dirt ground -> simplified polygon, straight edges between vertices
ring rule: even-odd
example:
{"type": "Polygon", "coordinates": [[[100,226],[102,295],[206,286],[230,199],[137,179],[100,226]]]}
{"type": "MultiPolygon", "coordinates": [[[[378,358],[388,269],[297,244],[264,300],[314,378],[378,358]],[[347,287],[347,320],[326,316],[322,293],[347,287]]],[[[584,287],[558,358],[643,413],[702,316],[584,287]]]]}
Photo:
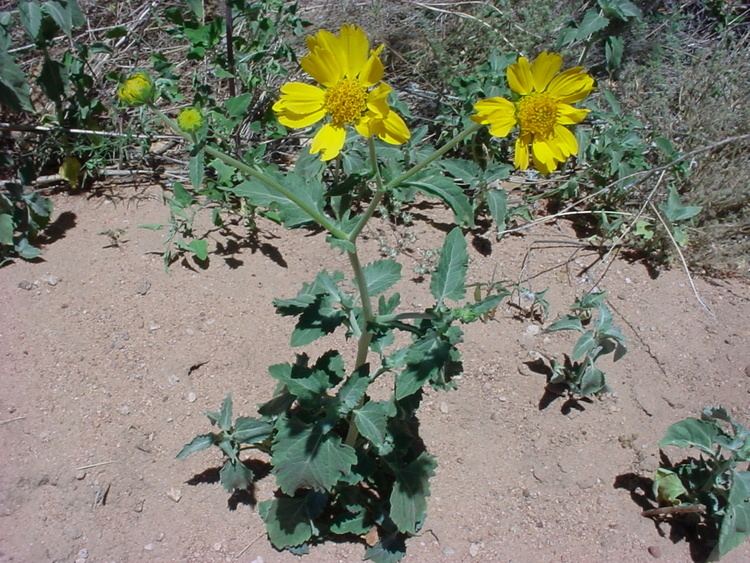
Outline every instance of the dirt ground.
{"type": "MultiPolygon", "coordinates": [[[[265,367],[294,357],[287,344],[293,321],[275,316],[271,299],[291,296],[323,266],[347,272],[347,260],[328,247],[322,236],[262,223],[256,245],[212,235],[227,251],[212,257],[206,270],[176,264],[166,273],[160,255],[163,234],[139,228],[140,224],[164,222],[168,216],[157,191],[125,188],[104,197],[55,195],[58,239],[45,247],[42,263],[18,262],[0,270],[0,448],[0,562],[211,561],[280,562],[296,560],[271,548],[254,504],[273,494],[273,476],[263,478],[254,493],[231,499],[216,481],[220,455],[207,451],[180,462],[174,457],[184,443],[210,427],[202,412],[216,409],[227,392],[233,392],[236,414],[252,415],[256,405],[270,398],[274,384],[265,367]],[[118,247],[102,232],[123,230],[118,247]]],[[[642,263],[615,262],[601,285],[628,339],[629,352],[618,364],[604,364],[614,393],[575,409],[564,408],[562,399],[540,408],[546,379],[526,366],[541,355],[557,356],[573,347],[573,333],[547,334],[505,302],[493,321],[468,327],[463,348],[465,373],[456,392],[429,392],[420,412],[422,436],[439,461],[423,535],[407,541],[407,561],[661,561],[678,562],[700,557],[700,546],[679,538],[680,531],[641,517],[636,475],[649,476],[658,464],[657,442],[670,423],[699,413],[705,405],[722,404],[747,425],[750,421],[750,288],[736,281],[696,279],[697,289],[716,315],[711,316],[697,304],[684,273],[675,268],[653,279],[642,263]]],[[[548,287],[553,320],[600,274],[594,254],[579,245],[567,226],[548,226],[498,242],[471,236],[470,282],[526,278],[535,291],[548,287]]],[[[378,258],[378,249],[408,235],[407,253],[400,257],[407,275],[400,287],[405,305],[427,303],[430,283],[407,279],[422,260],[420,250],[438,249],[450,218],[429,205],[414,215],[439,218],[396,230],[377,222],[363,243],[368,260],[378,258]]],[[[331,543],[313,548],[303,562],[356,561],[362,558],[362,545],[331,543]]],[[[750,561],[750,541],[724,559],[728,562],[750,561]]]]}

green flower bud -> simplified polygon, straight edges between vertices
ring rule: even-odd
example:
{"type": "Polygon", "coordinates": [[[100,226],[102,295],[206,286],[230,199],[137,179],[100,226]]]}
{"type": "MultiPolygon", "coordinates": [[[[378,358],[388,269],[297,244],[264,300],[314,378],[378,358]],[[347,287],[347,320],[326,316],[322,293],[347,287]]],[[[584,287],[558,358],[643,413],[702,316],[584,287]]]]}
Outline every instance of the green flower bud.
{"type": "Polygon", "coordinates": [[[203,123],[203,116],[199,109],[192,107],[190,107],[182,110],[177,117],[177,123],[181,130],[187,133],[195,133],[200,129],[203,123]]]}
{"type": "Polygon", "coordinates": [[[118,88],[118,97],[122,103],[131,106],[137,106],[152,103],[154,95],[154,86],[153,82],[148,74],[144,72],[137,72],[130,77],[118,88]]]}

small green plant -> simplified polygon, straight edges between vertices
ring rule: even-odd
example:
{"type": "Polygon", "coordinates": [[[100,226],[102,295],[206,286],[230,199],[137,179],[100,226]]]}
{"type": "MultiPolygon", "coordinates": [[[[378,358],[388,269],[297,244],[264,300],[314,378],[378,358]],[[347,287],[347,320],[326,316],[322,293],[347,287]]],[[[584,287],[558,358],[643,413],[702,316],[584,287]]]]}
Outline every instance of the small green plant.
{"type": "Polygon", "coordinates": [[[24,190],[20,184],[12,182],[5,182],[0,189],[0,267],[10,261],[16,256],[26,260],[31,260],[40,256],[39,248],[33,245],[34,238],[46,227],[49,222],[53,207],[51,200],[41,195],[37,192],[24,190]]]}
{"type": "Polygon", "coordinates": [[[581,333],[570,354],[562,363],[552,359],[551,366],[552,374],[548,383],[564,385],[575,396],[585,397],[600,394],[608,390],[605,374],[595,363],[603,356],[612,353],[616,362],[626,353],[625,339],[618,327],[614,326],[611,312],[604,302],[606,295],[602,292],[588,294],[574,302],[570,309],[574,312],[557,320],[547,328],[547,332],[574,330],[581,333]],[[596,311],[596,319],[592,318],[596,311]]]}
{"type": "Polygon", "coordinates": [[[692,448],[700,452],[699,458],[690,457],[676,464],[664,464],[657,470],[653,480],[653,495],[662,508],[646,511],[645,515],[660,517],[668,515],[678,518],[697,518],[707,526],[717,539],[708,560],[717,560],[742,543],[750,534],[750,430],[731,417],[727,410],[721,407],[706,407],[699,418],[687,418],[670,426],[659,444],[660,448],[672,446],[682,448],[692,448]]]}

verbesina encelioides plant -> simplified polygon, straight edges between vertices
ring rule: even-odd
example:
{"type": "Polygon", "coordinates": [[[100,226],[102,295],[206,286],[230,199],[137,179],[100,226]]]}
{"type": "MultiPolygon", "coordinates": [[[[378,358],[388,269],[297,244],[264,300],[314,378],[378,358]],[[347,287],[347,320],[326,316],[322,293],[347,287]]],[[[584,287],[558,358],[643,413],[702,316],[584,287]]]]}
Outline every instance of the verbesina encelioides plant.
{"type": "Polygon", "coordinates": [[[406,538],[422,529],[436,461],[420,440],[417,412],[426,384],[439,390],[453,388],[461,367],[458,345],[462,339],[461,324],[473,322],[498,306],[501,294],[466,302],[467,244],[458,226],[447,235],[429,288],[435,301],[422,311],[402,312],[399,294],[391,291],[401,276],[401,264],[388,258],[362,265],[357,240],[385,197],[424,183],[440,172],[439,159],[487,124],[493,136],[505,137],[518,125],[514,164],[522,170],[531,165],[546,175],[579,149],[567,126],[582,121],[588,111],[569,105],[583,99],[593,89],[593,79],[579,67],[561,72],[562,56],[544,52],[531,62],[523,56],[508,68],[507,77],[516,99],[493,98],[477,101],[472,125],[407,170],[378,159],[381,142],[400,146],[411,138],[407,124],[389,105],[390,86],[383,82],[382,45],[371,50],[367,35],[357,26],[346,25],[336,34],[323,30],[308,38],[309,53],[301,59],[301,66],[319,85],[289,81],[272,108],[284,126],[297,129],[319,124],[309,149],[327,163],[339,157],[352,130],[369,149],[370,169],[357,172],[365,181],[365,201],[355,207],[344,191],[354,183],[337,168],[335,174],[288,171],[260,162],[244,162],[222,152],[211,145],[209,127],[199,108],[184,109],[175,122],[156,107],[153,83],[141,72],[123,84],[118,94],[125,104],[148,106],[167,126],[194,144],[193,150],[241,173],[247,180],[228,190],[257,207],[270,209],[288,229],[315,223],[325,231],[333,250],[347,254],[352,273],[322,270],[292,298],[274,300],[278,314],[297,318],[290,345],[304,346],[341,328],[357,343],[354,363],[347,368],[343,353],[331,349],[315,360],[301,353],[291,362],[271,366],[268,373],[278,382],[272,399],[259,407],[258,416],[233,419],[231,397],[227,397],[219,411],[206,414],[219,431],[197,436],[179,452],[179,459],[216,444],[225,455],[220,481],[229,490],[247,488],[255,478],[240,456],[243,450],[256,449],[268,454],[279,489],[275,497],[258,505],[272,545],[304,554],[308,546],[334,536],[365,539],[367,559],[385,562],[403,558],[406,538]],[[381,401],[370,397],[370,385],[383,376],[393,379],[391,396],[381,401]],[[396,330],[410,335],[410,345],[394,346],[396,330]]]}

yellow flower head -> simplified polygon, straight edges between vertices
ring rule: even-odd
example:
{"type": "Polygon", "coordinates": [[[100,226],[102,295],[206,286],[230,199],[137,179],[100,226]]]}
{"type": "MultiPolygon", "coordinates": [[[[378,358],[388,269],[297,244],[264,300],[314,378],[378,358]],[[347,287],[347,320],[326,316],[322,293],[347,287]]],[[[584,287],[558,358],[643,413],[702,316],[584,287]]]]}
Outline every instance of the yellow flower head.
{"type": "Polygon", "coordinates": [[[192,107],[183,109],[177,116],[177,123],[181,130],[187,133],[195,133],[200,129],[203,123],[203,116],[199,109],[192,107]]]}
{"type": "Polygon", "coordinates": [[[594,88],[594,79],[579,66],[560,72],[563,57],[556,53],[543,52],[532,62],[523,56],[507,68],[507,80],[512,91],[520,96],[515,102],[499,97],[480,100],[473,106],[476,112],[472,117],[475,122],[489,126],[490,134],[496,137],[506,137],[517,124],[521,132],[515,142],[514,165],[519,169],[527,169],[531,160],[534,167],[541,172],[547,174],[553,171],[570,156],[579,152],[576,137],[564,126],[577,124],[585,118],[589,110],[576,108],[571,105],[584,99],[594,88]]]}
{"type": "Polygon", "coordinates": [[[138,72],[129,77],[118,89],[118,98],[125,104],[131,106],[137,106],[147,104],[153,102],[154,90],[154,85],[149,75],[144,72],[138,72]]]}
{"type": "Polygon", "coordinates": [[[379,57],[383,46],[370,50],[369,41],[363,30],[355,25],[344,25],[337,35],[323,29],[307,38],[308,54],[301,59],[301,67],[319,83],[321,87],[299,82],[288,82],[282,86],[280,99],[272,106],[280,123],[291,128],[304,128],[325,119],[325,123],[321,126],[313,137],[310,152],[314,154],[320,153],[323,160],[331,160],[339,154],[346,138],[346,126],[353,126],[358,133],[365,137],[376,136],[389,144],[402,144],[410,138],[410,132],[401,117],[388,106],[387,98],[392,89],[381,80],[385,69],[379,57]]]}

